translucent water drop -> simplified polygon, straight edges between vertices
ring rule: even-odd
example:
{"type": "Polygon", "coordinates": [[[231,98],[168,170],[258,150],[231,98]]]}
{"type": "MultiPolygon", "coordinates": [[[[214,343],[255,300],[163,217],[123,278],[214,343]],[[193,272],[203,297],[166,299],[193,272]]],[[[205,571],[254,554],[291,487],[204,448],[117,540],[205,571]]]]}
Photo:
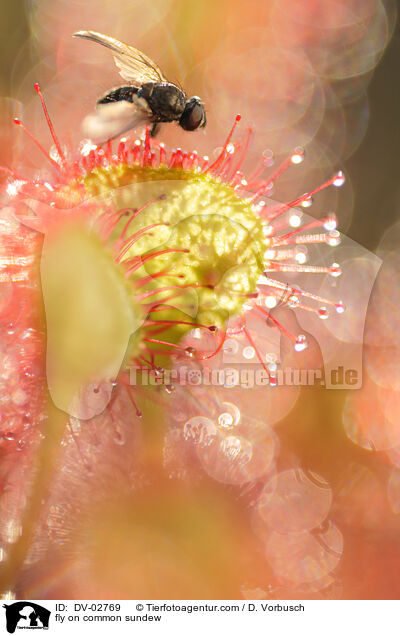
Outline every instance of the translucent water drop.
{"type": "MultiPolygon", "coordinates": [[[[54,145],[50,147],[49,154],[50,156],[57,164],[62,165],[62,160],[60,156],[60,154],[56,146],[54,145]]],[[[66,148],[63,149],[64,154],[68,154],[66,152],[66,148]]]]}
{"type": "Polygon", "coordinates": [[[191,348],[190,346],[185,349],[185,354],[190,358],[194,357],[196,353],[196,351],[192,346],[191,348]]]}
{"type": "Polygon", "coordinates": [[[332,277],[338,277],[341,275],[342,271],[340,265],[337,263],[333,263],[329,269],[329,272],[332,277]]]}
{"type": "Polygon", "coordinates": [[[224,343],[223,347],[223,351],[228,354],[233,355],[238,352],[239,346],[237,341],[233,339],[228,338],[224,343]]]}
{"type": "Polygon", "coordinates": [[[263,162],[264,166],[268,167],[272,167],[270,166],[274,165],[274,156],[272,150],[268,149],[265,149],[263,153],[263,162]]]}
{"type": "Polygon", "coordinates": [[[335,176],[333,181],[333,185],[337,187],[341,187],[345,182],[345,177],[343,172],[341,171],[339,171],[335,176]]]}
{"type": "Polygon", "coordinates": [[[327,216],[327,217],[324,223],[324,227],[327,231],[331,231],[336,230],[337,226],[337,219],[336,214],[332,213],[327,216]]]}
{"type": "Polygon", "coordinates": [[[300,352],[304,350],[308,347],[307,339],[305,335],[303,334],[299,334],[301,335],[298,335],[295,341],[294,347],[297,352],[300,352]]]}
{"type": "Polygon", "coordinates": [[[278,301],[277,297],[272,295],[265,297],[264,302],[265,306],[269,309],[273,309],[277,305],[278,301]]]}
{"type": "Polygon", "coordinates": [[[276,386],[277,386],[277,378],[275,376],[271,375],[270,374],[269,380],[269,384],[271,387],[276,386]]]}
{"type": "Polygon", "coordinates": [[[318,310],[318,315],[320,319],[324,320],[328,318],[329,316],[329,312],[327,308],[325,307],[320,307],[318,310]]]}
{"type": "Polygon", "coordinates": [[[80,154],[83,156],[88,156],[91,151],[92,150],[96,150],[97,146],[93,144],[90,140],[86,139],[81,142],[80,147],[80,154]]]}
{"type": "Polygon", "coordinates": [[[248,360],[252,359],[255,355],[255,351],[253,347],[251,346],[247,346],[243,348],[243,352],[242,353],[244,358],[248,360]]]}
{"type": "Polygon", "coordinates": [[[341,238],[340,233],[336,230],[329,233],[327,240],[328,245],[332,246],[338,246],[341,242],[341,238]]]}
{"type": "Polygon", "coordinates": [[[218,420],[219,425],[223,427],[224,428],[231,428],[234,420],[232,415],[229,413],[223,413],[219,415],[218,420]]]}
{"type": "Polygon", "coordinates": [[[342,314],[345,310],[345,306],[341,301],[335,304],[335,308],[337,313],[342,314]]]}
{"type": "Polygon", "coordinates": [[[298,251],[295,257],[295,260],[300,264],[304,264],[307,260],[307,252],[304,250],[300,250],[302,251],[298,251]]]}
{"type": "Polygon", "coordinates": [[[296,213],[295,213],[291,215],[289,219],[289,225],[292,227],[296,228],[300,226],[301,224],[302,217],[300,214],[296,213]]]}
{"type": "Polygon", "coordinates": [[[293,308],[297,307],[300,301],[299,300],[298,296],[294,295],[290,295],[287,301],[288,306],[292,308],[293,308]]]}
{"type": "Polygon", "coordinates": [[[235,152],[235,148],[234,144],[230,143],[229,143],[226,148],[226,152],[230,154],[233,154],[235,152]]]}
{"type": "Polygon", "coordinates": [[[225,411],[219,416],[218,420],[219,424],[225,428],[233,428],[239,423],[241,418],[241,414],[240,410],[237,405],[231,402],[222,402],[223,406],[225,407],[225,411]]]}
{"type": "Polygon", "coordinates": [[[291,157],[291,162],[294,164],[299,164],[303,162],[305,154],[304,151],[305,150],[301,147],[296,147],[291,157]]]}
{"type": "Polygon", "coordinates": [[[263,201],[260,202],[252,205],[252,209],[253,209],[255,213],[260,214],[264,209],[266,205],[267,204],[263,201]]]}
{"type": "Polygon", "coordinates": [[[311,206],[313,202],[313,200],[312,196],[308,196],[301,202],[301,206],[304,208],[307,208],[311,206]]]}

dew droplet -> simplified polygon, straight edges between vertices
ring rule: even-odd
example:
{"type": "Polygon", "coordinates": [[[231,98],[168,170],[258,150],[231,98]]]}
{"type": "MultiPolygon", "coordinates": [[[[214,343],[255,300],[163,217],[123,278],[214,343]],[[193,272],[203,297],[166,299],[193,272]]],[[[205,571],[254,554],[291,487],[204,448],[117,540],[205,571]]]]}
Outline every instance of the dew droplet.
{"type": "Polygon", "coordinates": [[[292,155],[291,156],[291,162],[294,164],[299,164],[303,162],[305,154],[304,151],[305,150],[301,147],[296,147],[292,155]]]}
{"type": "Polygon", "coordinates": [[[324,223],[324,227],[327,231],[331,231],[336,230],[337,226],[337,219],[336,214],[332,213],[327,216],[327,217],[324,223]]]}
{"type": "Polygon", "coordinates": [[[276,296],[271,295],[265,297],[264,302],[265,306],[269,309],[271,309],[275,308],[278,302],[278,300],[276,296]]]}
{"type": "Polygon", "coordinates": [[[298,296],[294,295],[290,295],[287,301],[288,306],[292,308],[293,308],[297,307],[300,301],[299,300],[298,296]]]}
{"type": "Polygon", "coordinates": [[[333,263],[329,269],[329,272],[332,277],[338,277],[341,275],[342,271],[340,265],[337,263],[333,263]]]}
{"type": "Polygon", "coordinates": [[[327,238],[327,241],[328,245],[333,246],[331,247],[337,246],[341,243],[341,239],[340,232],[336,230],[330,232],[327,238]]]}
{"type": "Polygon", "coordinates": [[[88,140],[83,140],[80,146],[80,150],[79,151],[82,156],[88,156],[91,151],[92,150],[96,150],[97,146],[93,144],[90,140],[86,139],[88,140]]]}
{"type": "Polygon", "coordinates": [[[342,171],[338,171],[335,176],[333,181],[333,185],[337,187],[341,187],[345,182],[345,177],[343,172],[342,171]]]}
{"type": "Polygon", "coordinates": [[[232,427],[233,421],[233,416],[229,413],[223,413],[219,415],[218,420],[219,425],[223,427],[228,429],[232,427]]]}
{"type": "Polygon", "coordinates": [[[296,253],[295,260],[300,264],[304,264],[307,260],[307,252],[304,250],[300,250],[296,253]]]}
{"type": "Polygon", "coordinates": [[[327,308],[325,307],[320,307],[318,310],[318,315],[320,319],[325,320],[329,317],[329,313],[327,308]]]}
{"type": "Polygon", "coordinates": [[[225,411],[219,416],[218,420],[219,424],[225,428],[232,428],[239,424],[241,418],[241,414],[240,410],[237,405],[231,402],[222,402],[223,406],[225,407],[225,411]]]}
{"type": "Polygon", "coordinates": [[[345,311],[345,306],[340,300],[339,302],[335,304],[336,313],[341,314],[345,311]]]}
{"type": "Polygon", "coordinates": [[[223,348],[224,353],[231,355],[233,355],[238,352],[239,346],[237,341],[233,339],[229,338],[227,339],[226,339],[224,343],[223,348]]]}
{"type": "Polygon", "coordinates": [[[253,347],[251,346],[247,346],[243,348],[242,354],[245,359],[249,360],[255,357],[255,351],[253,347]]]}
{"type": "Polygon", "coordinates": [[[252,208],[256,214],[260,214],[264,209],[266,205],[265,201],[261,201],[255,204],[253,202],[252,207],[252,208]]]}
{"type": "Polygon", "coordinates": [[[301,206],[304,208],[307,208],[311,206],[313,202],[313,200],[312,196],[308,196],[301,202],[301,206]]]}
{"type": "Polygon", "coordinates": [[[272,151],[273,150],[267,149],[263,151],[263,163],[265,167],[270,167],[274,165],[274,156],[272,151]]]}
{"type": "Polygon", "coordinates": [[[297,336],[295,341],[294,348],[297,352],[300,352],[304,350],[308,347],[307,339],[305,335],[301,334],[297,336]]]}
{"type": "Polygon", "coordinates": [[[190,346],[185,348],[185,353],[189,358],[193,358],[195,356],[196,352],[195,348],[194,348],[190,346]]]}
{"type": "Polygon", "coordinates": [[[289,219],[289,225],[292,227],[296,228],[300,226],[301,224],[302,217],[299,213],[295,213],[291,215],[289,219]]]}

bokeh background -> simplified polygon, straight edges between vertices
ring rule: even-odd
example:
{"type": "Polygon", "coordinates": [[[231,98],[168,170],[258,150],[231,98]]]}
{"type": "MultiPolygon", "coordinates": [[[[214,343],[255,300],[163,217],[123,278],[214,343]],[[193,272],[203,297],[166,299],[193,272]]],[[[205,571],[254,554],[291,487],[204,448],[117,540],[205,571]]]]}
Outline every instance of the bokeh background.
{"type": "MultiPolygon", "coordinates": [[[[49,548],[39,541],[20,590],[35,597],[108,597],[166,595],[172,581],[175,599],[204,594],[218,598],[235,597],[239,593],[248,598],[399,598],[400,532],[400,364],[398,338],[400,323],[400,192],[399,187],[400,37],[395,0],[203,0],[194,4],[183,0],[7,0],[0,5],[0,162],[13,168],[22,160],[33,175],[43,161],[30,142],[10,121],[19,115],[41,141],[49,136],[33,84],[39,81],[62,144],[81,143],[80,123],[102,93],[121,82],[108,52],[91,43],[70,38],[74,30],[89,29],[106,33],[142,49],[160,65],[168,78],[183,85],[188,94],[199,94],[206,104],[208,121],[206,130],[188,135],[173,125],[161,128],[160,139],[171,147],[187,147],[211,156],[222,143],[237,113],[243,114],[242,127],[252,126],[254,132],[245,167],[251,173],[262,154],[272,150],[278,161],[299,145],[306,149],[306,162],[283,177],[274,195],[276,199],[291,199],[318,184],[340,167],[348,177],[344,189],[322,192],[308,213],[318,216],[330,209],[337,213],[340,230],[384,260],[372,295],[365,336],[364,388],[356,392],[303,389],[299,399],[281,398],[291,406],[277,416],[280,443],[285,450],[280,470],[251,492],[244,478],[225,479],[217,458],[203,456],[200,463],[211,480],[190,492],[174,489],[160,476],[150,496],[137,500],[127,522],[128,495],[96,505],[83,521],[72,516],[62,531],[72,536],[71,560],[56,571],[39,560],[49,548]],[[112,530],[110,519],[119,524],[124,550],[137,569],[128,573],[112,549],[104,560],[104,547],[112,530]],[[140,556],[150,527],[153,531],[154,549],[150,570],[161,576],[158,589],[140,556]],[[170,517],[174,519],[176,543],[163,545],[170,517]],[[87,558],[95,564],[91,574],[82,579],[81,563],[87,558]],[[190,539],[179,517],[186,514],[196,532],[190,539]],[[257,559],[260,540],[266,562],[257,559]],[[131,581],[144,580],[142,588],[131,581]]],[[[60,517],[86,498],[96,501],[95,485],[79,485],[79,474],[71,478],[75,488],[60,482],[56,487],[51,519],[60,545],[60,517]]],[[[174,424],[163,443],[164,466],[186,450],[177,445],[174,424]]],[[[106,491],[115,474],[111,465],[98,474],[106,491]]],[[[103,449],[107,449],[107,432],[100,423],[85,436],[103,435],[103,449]]],[[[137,478],[130,468],[118,475],[121,483],[137,478]]],[[[125,443],[124,453],[135,452],[135,436],[125,443]]],[[[77,460],[73,453],[64,459],[67,468],[77,460]]],[[[128,420],[120,425],[126,437],[130,425],[128,420]]]]}

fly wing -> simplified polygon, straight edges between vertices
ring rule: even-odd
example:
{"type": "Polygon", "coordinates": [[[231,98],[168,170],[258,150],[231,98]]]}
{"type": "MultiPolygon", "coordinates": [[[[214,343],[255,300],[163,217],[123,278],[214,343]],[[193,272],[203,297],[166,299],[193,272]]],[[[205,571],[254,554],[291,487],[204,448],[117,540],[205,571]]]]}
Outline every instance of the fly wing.
{"type": "Polygon", "coordinates": [[[85,135],[96,144],[100,144],[115,138],[132,129],[149,123],[149,115],[148,111],[137,104],[123,100],[121,101],[98,105],[96,111],[85,117],[82,124],[82,129],[85,135]]]}
{"type": "Polygon", "coordinates": [[[121,42],[116,39],[94,31],[77,31],[73,36],[91,40],[108,48],[113,52],[114,59],[117,66],[123,79],[136,86],[140,85],[147,82],[165,82],[167,81],[159,67],[146,55],[137,49],[121,42]]]}

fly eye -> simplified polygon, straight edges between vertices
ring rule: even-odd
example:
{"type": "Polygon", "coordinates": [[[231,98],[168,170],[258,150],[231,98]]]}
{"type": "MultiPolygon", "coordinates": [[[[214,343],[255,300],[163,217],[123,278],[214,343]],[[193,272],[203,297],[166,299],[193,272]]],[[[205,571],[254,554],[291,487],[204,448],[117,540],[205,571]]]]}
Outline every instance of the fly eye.
{"type": "Polygon", "coordinates": [[[205,126],[206,122],[206,118],[205,111],[203,104],[200,99],[196,97],[191,97],[186,103],[185,109],[181,116],[179,123],[181,127],[185,130],[192,131],[196,129],[201,126],[205,126]]]}

